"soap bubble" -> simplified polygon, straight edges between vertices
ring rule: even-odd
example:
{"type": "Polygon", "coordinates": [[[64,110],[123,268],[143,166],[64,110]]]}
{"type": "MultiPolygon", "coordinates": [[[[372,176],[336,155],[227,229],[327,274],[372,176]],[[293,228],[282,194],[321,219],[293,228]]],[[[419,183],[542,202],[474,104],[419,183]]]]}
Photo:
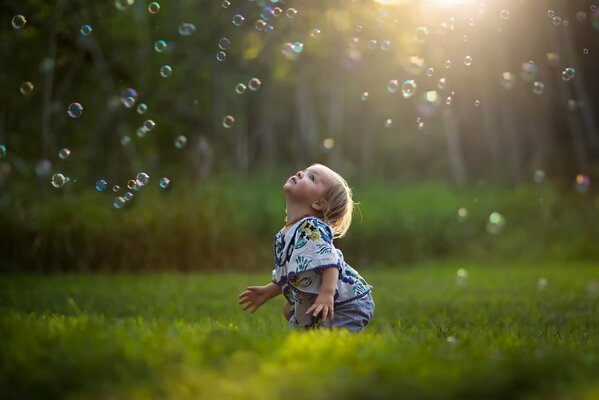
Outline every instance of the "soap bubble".
{"type": "Polygon", "coordinates": [[[125,107],[130,108],[134,105],[138,97],[138,94],[136,90],[132,88],[127,88],[121,93],[120,100],[121,102],[125,107]]]}
{"type": "Polygon", "coordinates": [[[584,48],[583,50],[583,54],[588,54],[589,52],[588,48],[584,48]]]}
{"type": "Polygon", "coordinates": [[[388,128],[392,126],[392,119],[388,118],[390,119],[386,119],[385,123],[385,127],[388,128]]]}
{"type": "Polygon", "coordinates": [[[91,33],[93,29],[92,29],[91,25],[87,24],[84,24],[80,29],[80,34],[83,36],[87,36],[91,33]]]}
{"type": "Polygon", "coordinates": [[[267,25],[267,24],[264,20],[260,19],[259,19],[255,22],[255,26],[254,24],[256,30],[260,31],[264,30],[264,29],[267,25]]]}
{"type": "Polygon", "coordinates": [[[143,114],[147,111],[148,107],[145,103],[140,103],[137,107],[137,113],[141,115],[142,114],[143,114]]]}
{"type": "Polygon", "coordinates": [[[446,79],[447,78],[443,77],[439,79],[437,84],[437,88],[440,90],[444,89],[446,85],[446,79]]]}
{"type": "Polygon", "coordinates": [[[510,89],[514,86],[516,79],[516,75],[510,72],[503,72],[501,78],[501,83],[503,87],[507,89],[510,89]]]}
{"type": "Polygon", "coordinates": [[[95,187],[97,191],[101,192],[105,191],[108,187],[106,180],[102,179],[100,179],[96,181],[95,187]]]}
{"type": "Polygon", "coordinates": [[[143,127],[149,131],[150,131],[155,128],[156,123],[152,120],[147,120],[143,122],[143,127]]]}
{"type": "Polygon", "coordinates": [[[0,159],[5,157],[7,153],[7,150],[5,145],[0,145],[0,159]]]}
{"type": "Polygon", "coordinates": [[[297,54],[294,50],[294,45],[291,43],[287,42],[283,45],[282,52],[288,60],[294,60],[298,58],[297,54]]]}
{"type": "Polygon", "coordinates": [[[66,148],[61,148],[63,149],[60,149],[58,154],[60,159],[65,160],[69,157],[71,152],[70,149],[66,148]]]}
{"type": "Polygon", "coordinates": [[[223,118],[223,122],[222,123],[224,127],[228,129],[232,128],[235,122],[235,118],[233,116],[229,115],[228,115],[223,118]]]}
{"type": "Polygon", "coordinates": [[[464,64],[467,66],[470,66],[472,63],[472,57],[468,55],[469,56],[465,56],[464,60],[464,64]]]}
{"type": "Polygon", "coordinates": [[[142,125],[137,129],[136,133],[139,138],[142,138],[146,136],[149,131],[142,125]]]}
{"type": "Polygon", "coordinates": [[[160,75],[165,78],[170,77],[172,74],[172,67],[169,65],[165,65],[160,68],[160,75]]]}
{"type": "Polygon", "coordinates": [[[585,193],[587,192],[590,185],[590,178],[587,176],[582,174],[578,174],[576,177],[576,190],[580,193],[585,193]]]}
{"type": "Polygon", "coordinates": [[[368,99],[369,95],[369,93],[365,91],[365,92],[362,93],[360,97],[362,101],[366,101],[368,99]]]}
{"type": "Polygon", "coordinates": [[[480,100],[476,99],[474,102],[474,106],[477,107],[481,106],[480,105],[480,100]]]}
{"type": "Polygon", "coordinates": [[[369,49],[373,49],[376,48],[377,42],[375,39],[371,39],[370,41],[369,39],[368,45],[369,49]]]}
{"type": "Polygon", "coordinates": [[[303,43],[298,41],[297,41],[293,43],[292,48],[295,53],[301,53],[303,49],[303,43]]]}
{"type": "Polygon", "coordinates": [[[137,183],[136,180],[131,179],[129,180],[128,180],[127,184],[127,188],[131,189],[132,190],[134,189],[137,183]]]}
{"type": "Polygon", "coordinates": [[[504,216],[498,212],[492,212],[489,217],[487,223],[486,228],[487,232],[495,235],[501,233],[506,222],[504,216]]]}
{"type": "Polygon", "coordinates": [[[568,81],[572,79],[575,75],[576,70],[572,67],[566,67],[562,73],[562,78],[564,81],[568,81]]]}
{"type": "Polygon", "coordinates": [[[136,181],[138,185],[143,186],[147,184],[149,182],[149,178],[150,178],[148,174],[144,172],[139,172],[136,177],[136,181]]]}
{"type": "Polygon", "coordinates": [[[119,185],[115,185],[112,187],[112,191],[116,193],[117,192],[120,190],[120,186],[119,185]]]}
{"type": "MultiPolygon", "coordinates": [[[[468,273],[466,269],[462,268],[459,268],[456,273],[456,275],[455,280],[457,284],[463,284],[467,281],[468,277],[468,273]]],[[[448,337],[448,342],[455,342],[455,337],[454,339],[450,341],[448,337]]],[[[450,337],[453,338],[453,336],[450,337]]]]}
{"type": "Polygon", "coordinates": [[[128,201],[132,199],[134,195],[132,192],[128,191],[129,192],[126,192],[123,196],[126,201],[128,201]]]}
{"type": "Polygon", "coordinates": [[[542,183],[545,177],[545,172],[542,170],[538,169],[534,171],[534,173],[533,178],[536,183],[542,183]]]}
{"type": "Polygon", "coordinates": [[[402,94],[404,98],[408,98],[412,96],[415,92],[417,85],[415,81],[413,80],[407,80],[402,83],[402,94]]]}
{"type": "Polygon", "coordinates": [[[178,28],[178,33],[182,36],[189,36],[193,34],[195,32],[196,28],[194,24],[190,23],[181,23],[178,28]]]}
{"type": "Polygon", "coordinates": [[[546,289],[547,283],[547,279],[543,277],[540,277],[538,280],[537,284],[537,288],[539,291],[543,291],[546,289]]]}
{"type": "Polygon", "coordinates": [[[237,26],[238,27],[242,25],[245,19],[245,17],[244,16],[240,14],[235,14],[232,20],[233,25],[237,26]]]}
{"type": "Polygon", "coordinates": [[[220,49],[225,50],[231,43],[231,42],[228,38],[224,37],[219,40],[218,45],[220,49]]]}
{"type": "Polygon", "coordinates": [[[161,53],[165,50],[167,49],[168,45],[166,41],[162,40],[157,40],[154,44],[154,48],[156,52],[161,53]]]}
{"type": "Polygon", "coordinates": [[[414,35],[414,40],[419,43],[423,43],[427,40],[429,33],[428,29],[423,26],[421,26],[416,28],[414,35]]]}
{"type": "Polygon", "coordinates": [[[394,80],[390,80],[387,85],[387,91],[391,93],[392,93],[396,92],[399,86],[399,84],[397,80],[393,79],[394,80]]]}
{"type": "Polygon", "coordinates": [[[236,93],[238,94],[242,94],[246,92],[247,87],[246,85],[242,83],[238,83],[235,88],[236,93]]]}
{"type": "Polygon", "coordinates": [[[533,84],[533,93],[534,93],[538,95],[542,94],[544,89],[544,84],[541,82],[535,81],[533,84]]]}
{"type": "Polygon", "coordinates": [[[124,146],[128,145],[129,144],[131,140],[129,136],[127,135],[125,135],[121,137],[121,145],[124,146]]]}
{"type": "Polygon", "coordinates": [[[313,28],[311,31],[310,36],[313,38],[315,38],[319,36],[321,32],[322,31],[318,28],[313,28]]]}
{"type": "Polygon", "coordinates": [[[27,21],[25,17],[22,15],[15,15],[12,19],[11,23],[13,28],[16,29],[21,29],[25,26],[27,21]]]}
{"type": "Polygon", "coordinates": [[[159,12],[160,8],[160,6],[158,2],[151,2],[148,6],[148,10],[151,14],[155,14],[159,12]]]}
{"type": "Polygon", "coordinates": [[[134,4],[135,0],[115,0],[115,6],[119,11],[123,11],[133,4],[134,4]]]}
{"type": "Polygon", "coordinates": [[[500,14],[500,18],[504,20],[508,20],[510,16],[510,12],[509,11],[504,9],[505,10],[501,10],[499,16],[500,14]]]}
{"type": "Polygon", "coordinates": [[[118,209],[119,209],[123,208],[126,202],[126,200],[124,197],[118,196],[120,197],[116,197],[113,202],[113,206],[118,209]]]}
{"type": "Polygon", "coordinates": [[[74,102],[69,105],[67,111],[68,115],[72,118],[77,118],[81,116],[83,112],[83,108],[81,104],[74,102]]]}
{"type": "Polygon", "coordinates": [[[34,85],[32,82],[26,81],[27,82],[23,82],[20,86],[20,90],[21,94],[26,95],[27,95],[31,94],[34,89],[34,85]]]}
{"type": "Polygon", "coordinates": [[[384,40],[381,44],[381,50],[386,51],[388,51],[390,47],[391,43],[390,40],[384,40]]]}
{"type": "Polygon", "coordinates": [[[165,189],[166,189],[170,186],[170,182],[169,178],[165,177],[162,177],[159,182],[159,184],[160,188],[165,189]]]}
{"type": "Polygon", "coordinates": [[[430,67],[428,69],[427,67],[426,74],[428,77],[432,77],[434,74],[434,68],[430,67]]]}
{"type": "Polygon", "coordinates": [[[260,87],[261,85],[261,81],[257,78],[251,78],[248,83],[248,88],[253,91],[257,91],[260,87]]]}
{"type": "Polygon", "coordinates": [[[297,15],[298,11],[294,8],[289,8],[288,10],[287,8],[286,14],[287,18],[292,19],[294,19],[297,15]]]}
{"type": "Polygon", "coordinates": [[[186,146],[187,142],[187,137],[183,135],[180,135],[176,137],[174,141],[174,145],[177,149],[181,149],[186,146]]]}
{"type": "Polygon", "coordinates": [[[547,13],[548,17],[553,18],[555,14],[554,10],[548,10],[547,13]]]}
{"type": "Polygon", "coordinates": [[[51,178],[51,182],[52,186],[56,188],[62,188],[67,181],[67,180],[63,174],[61,173],[54,173],[51,178]]]}
{"type": "Polygon", "coordinates": [[[452,64],[451,60],[449,59],[448,59],[444,62],[444,66],[446,69],[450,69],[452,64]]]}
{"type": "Polygon", "coordinates": [[[464,207],[460,207],[457,212],[457,218],[459,222],[463,222],[467,219],[468,215],[468,210],[464,207]]]}
{"type": "Polygon", "coordinates": [[[560,17],[556,16],[552,18],[553,25],[558,26],[562,21],[560,17]]]}
{"type": "Polygon", "coordinates": [[[226,58],[226,53],[222,51],[218,51],[216,55],[216,59],[221,62],[225,60],[226,58]]]}
{"type": "Polygon", "coordinates": [[[228,0],[223,0],[223,2],[221,4],[222,7],[226,9],[227,8],[231,5],[230,1],[228,0]]]}

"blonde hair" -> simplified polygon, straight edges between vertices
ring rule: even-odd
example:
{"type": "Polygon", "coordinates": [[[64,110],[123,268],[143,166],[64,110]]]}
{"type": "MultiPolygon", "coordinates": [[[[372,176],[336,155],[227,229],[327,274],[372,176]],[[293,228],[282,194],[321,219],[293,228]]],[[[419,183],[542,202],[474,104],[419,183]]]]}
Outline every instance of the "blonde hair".
{"type": "Polygon", "coordinates": [[[352,196],[352,191],[345,179],[336,172],[321,164],[315,163],[311,165],[320,165],[330,170],[334,180],[330,187],[326,190],[323,196],[327,204],[326,208],[323,212],[323,218],[327,224],[331,226],[334,234],[334,238],[339,238],[344,237],[352,222],[352,217],[354,204],[358,204],[353,201],[352,196]]]}

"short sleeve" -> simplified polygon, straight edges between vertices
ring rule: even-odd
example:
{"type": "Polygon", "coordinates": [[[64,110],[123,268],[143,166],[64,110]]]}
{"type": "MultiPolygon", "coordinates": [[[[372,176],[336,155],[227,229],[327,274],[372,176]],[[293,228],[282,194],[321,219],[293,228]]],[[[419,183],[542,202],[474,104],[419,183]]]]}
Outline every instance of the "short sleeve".
{"type": "Polygon", "coordinates": [[[333,267],[338,268],[339,272],[342,273],[342,260],[337,250],[333,244],[333,232],[328,224],[314,217],[305,219],[298,227],[291,243],[292,249],[290,257],[287,264],[288,282],[294,287],[306,293],[313,293],[318,294],[320,287],[320,276],[322,268],[329,268],[333,267]]]}

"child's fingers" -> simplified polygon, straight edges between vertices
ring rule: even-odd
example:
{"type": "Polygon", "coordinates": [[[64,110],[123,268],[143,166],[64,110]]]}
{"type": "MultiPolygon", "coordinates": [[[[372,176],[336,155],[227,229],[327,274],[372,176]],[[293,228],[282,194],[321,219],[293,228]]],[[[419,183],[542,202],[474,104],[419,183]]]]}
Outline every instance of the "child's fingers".
{"type": "Polygon", "coordinates": [[[254,305],[254,307],[251,311],[251,313],[254,313],[259,307],[259,305],[254,305]]]}
{"type": "Polygon", "coordinates": [[[247,290],[245,292],[244,290],[241,294],[240,293],[238,297],[241,298],[243,296],[245,296],[249,294],[251,292],[247,290]]]}
{"type": "Polygon", "coordinates": [[[323,306],[322,304],[318,304],[316,308],[313,313],[314,318],[321,310],[322,310],[323,306]]]}
{"type": "Polygon", "coordinates": [[[251,302],[248,302],[247,306],[246,304],[245,307],[243,309],[244,312],[246,310],[253,306],[255,305],[251,302]]]}
{"type": "Polygon", "coordinates": [[[308,314],[317,306],[314,304],[311,306],[310,306],[306,312],[306,314],[308,314]]]}

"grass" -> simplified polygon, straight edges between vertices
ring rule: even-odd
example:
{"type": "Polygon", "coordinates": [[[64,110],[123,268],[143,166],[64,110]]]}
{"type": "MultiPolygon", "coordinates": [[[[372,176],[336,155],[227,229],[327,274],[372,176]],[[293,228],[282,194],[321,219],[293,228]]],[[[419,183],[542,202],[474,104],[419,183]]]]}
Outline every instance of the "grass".
{"type": "Polygon", "coordinates": [[[375,317],[365,330],[357,334],[344,331],[290,331],[282,314],[283,298],[279,296],[253,314],[242,311],[235,298],[247,285],[269,283],[270,274],[224,273],[182,273],[127,274],[6,275],[0,276],[0,392],[2,399],[65,398],[90,399],[274,399],[278,398],[325,399],[432,399],[443,398],[468,399],[598,399],[599,383],[595,380],[599,369],[599,269],[591,264],[501,265],[497,264],[439,263],[407,267],[358,269],[374,287],[375,317]],[[457,268],[466,268],[469,277],[460,285],[456,280],[457,268]],[[537,287],[540,277],[548,282],[543,291],[537,287]]]}

